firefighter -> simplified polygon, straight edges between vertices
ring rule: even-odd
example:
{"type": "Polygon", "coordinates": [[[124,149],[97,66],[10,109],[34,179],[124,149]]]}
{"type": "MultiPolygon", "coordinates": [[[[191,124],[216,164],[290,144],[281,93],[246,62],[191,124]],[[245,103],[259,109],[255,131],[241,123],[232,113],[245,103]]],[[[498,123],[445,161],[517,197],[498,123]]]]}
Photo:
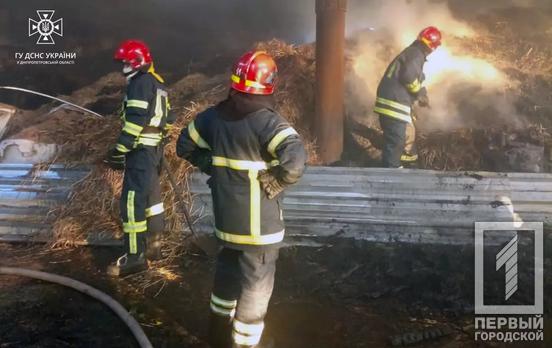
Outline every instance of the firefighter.
{"type": "Polygon", "coordinates": [[[155,71],[150,50],[143,42],[136,40],[128,40],[123,42],[115,52],[114,59],[122,64],[122,71],[127,80],[127,88],[121,114],[123,127],[116,144],[108,153],[106,163],[114,169],[124,170],[124,176],[120,206],[124,237],[125,254],[117,259],[115,263],[108,267],[108,274],[115,276],[122,276],[147,269],[146,258],[152,260],[160,258],[160,238],[164,228],[164,209],[160,189],[159,175],[161,170],[161,162],[163,155],[162,141],[174,121],[163,79],[155,71]]]}
{"type": "Polygon", "coordinates": [[[378,87],[374,111],[378,114],[384,137],[384,145],[382,153],[382,163],[384,167],[395,168],[401,167],[401,159],[405,162],[413,162],[417,160],[414,145],[415,136],[413,122],[412,107],[416,101],[420,107],[429,107],[429,101],[426,88],[421,86],[425,78],[423,69],[427,56],[441,45],[441,33],[436,27],[427,27],[421,31],[417,39],[394,59],[387,69],[378,87]],[[407,141],[405,153],[401,156],[405,146],[407,141]]]}
{"type": "Polygon", "coordinates": [[[277,71],[276,63],[266,52],[257,51],[244,54],[234,67],[231,79],[231,88],[227,99],[201,113],[181,133],[177,143],[177,154],[210,175],[209,184],[212,194],[216,236],[223,246],[217,258],[215,278],[210,304],[211,315],[209,333],[210,344],[214,347],[269,347],[271,340],[266,338],[261,342],[265,316],[274,285],[275,265],[281,243],[284,237],[284,224],[282,210],[282,191],[300,179],[305,168],[306,154],[301,138],[285,119],[274,111],[275,101],[273,96],[277,71]]]}

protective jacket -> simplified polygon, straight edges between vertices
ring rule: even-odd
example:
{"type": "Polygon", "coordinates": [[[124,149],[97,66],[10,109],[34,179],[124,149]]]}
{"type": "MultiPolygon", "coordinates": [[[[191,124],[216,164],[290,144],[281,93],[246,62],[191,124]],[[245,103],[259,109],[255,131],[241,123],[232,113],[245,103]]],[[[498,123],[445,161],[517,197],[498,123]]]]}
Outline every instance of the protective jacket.
{"type": "Polygon", "coordinates": [[[228,247],[245,250],[255,246],[276,246],[284,237],[284,220],[283,222],[281,195],[271,200],[261,188],[258,178],[260,171],[270,170],[282,184],[289,185],[296,183],[303,174],[306,158],[304,146],[298,134],[285,119],[272,109],[270,100],[273,96],[258,96],[235,93],[223,102],[202,112],[181,133],[177,143],[177,155],[194,163],[196,150],[207,151],[212,158],[211,177],[208,181],[212,194],[216,236],[228,247]]]}
{"type": "Polygon", "coordinates": [[[163,150],[161,144],[165,132],[169,130],[175,118],[170,109],[167,92],[163,84],[163,79],[151,69],[147,72],[140,71],[130,79],[121,114],[124,124],[116,145],[116,150],[124,154],[126,161],[120,207],[125,235],[125,245],[128,238],[128,253],[133,254],[138,254],[143,251],[145,244],[144,232],[163,233],[163,215],[164,209],[161,195],[159,179],[160,168],[163,150]]]}
{"type": "Polygon", "coordinates": [[[167,90],[163,84],[163,79],[153,71],[145,72],[139,71],[129,82],[127,89],[127,93],[123,102],[121,117],[124,123],[122,131],[117,142],[116,149],[122,153],[127,153],[139,147],[139,145],[150,146],[158,146],[163,138],[163,133],[168,131],[174,121],[175,117],[170,111],[170,107],[167,90]]]}
{"type": "Polygon", "coordinates": [[[378,87],[377,92],[376,104],[374,111],[378,114],[391,117],[405,122],[412,123],[411,108],[420,95],[425,94],[426,90],[421,86],[425,78],[423,71],[423,67],[426,60],[427,50],[423,43],[417,40],[397,56],[391,63],[387,69],[378,87]]]}

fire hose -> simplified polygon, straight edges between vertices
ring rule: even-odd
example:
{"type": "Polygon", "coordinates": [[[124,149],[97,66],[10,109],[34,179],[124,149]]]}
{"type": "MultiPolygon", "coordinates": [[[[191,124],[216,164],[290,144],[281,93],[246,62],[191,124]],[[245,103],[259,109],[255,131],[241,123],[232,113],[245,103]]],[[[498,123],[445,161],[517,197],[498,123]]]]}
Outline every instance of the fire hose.
{"type": "Polygon", "coordinates": [[[112,310],[127,326],[135,338],[141,348],[153,348],[153,346],[140,326],[140,325],[128,311],[124,307],[111,297],[97,289],[74,279],[50,273],[20,268],[4,267],[0,267],[0,274],[21,276],[40,280],[61,285],[67,287],[71,288],[89,296],[101,302],[112,310]]]}

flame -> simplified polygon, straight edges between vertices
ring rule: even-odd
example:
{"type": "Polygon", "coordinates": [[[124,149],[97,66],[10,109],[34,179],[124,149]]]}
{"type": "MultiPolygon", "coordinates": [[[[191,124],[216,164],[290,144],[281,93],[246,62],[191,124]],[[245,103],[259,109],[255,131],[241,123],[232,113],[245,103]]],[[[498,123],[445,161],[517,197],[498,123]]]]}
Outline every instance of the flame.
{"type": "MultiPolygon", "coordinates": [[[[431,54],[430,54],[424,67],[424,71],[426,78],[424,85],[429,86],[441,81],[451,74],[453,74],[464,79],[473,80],[477,80],[483,82],[497,82],[502,79],[502,74],[491,64],[484,60],[466,56],[461,56],[453,54],[450,48],[443,44],[431,54]]],[[[473,30],[466,26],[457,25],[450,31],[456,37],[470,37],[475,35],[473,30]]],[[[417,34],[414,30],[406,30],[401,34],[400,41],[403,47],[406,47],[416,40],[417,34]]]]}
{"type": "Polygon", "coordinates": [[[459,75],[465,79],[472,80],[476,80],[480,82],[496,82],[500,81],[502,77],[500,72],[490,63],[484,60],[467,56],[456,56],[446,46],[442,46],[429,55],[426,63],[424,67],[424,72],[426,75],[426,80],[424,84],[428,86],[442,81],[452,74],[459,75]]]}
{"type": "MultiPolygon", "coordinates": [[[[511,84],[504,73],[500,71],[488,61],[471,56],[466,53],[459,53],[457,49],[446,42],[427,57],[427,61],[424,65],[425,80],[423,85],[431,89],[442,87],[447,88],[454,84],[469,82],[479,85],[483,84],[487,87],[500,88],[511,84]]],[[[356,75],[362,80],[363,84],[360,88],[373,95],[384,73],[390,62],[382,59],[382,55],[387,54],[387,48],[369,40],[360,45],[353,59],[353,69],[356,75]],[[379,56],[377,52],[385,52],[379,56]]],[[[417,38],[417,30],[407,29],[397,33],[396,40],[401,42],[400,47],[407,47],[417,38]]],[[[471,28],[464,26],[456,26],[452,32],[455,37],[470,37],[475,35],[471,28]]]]}

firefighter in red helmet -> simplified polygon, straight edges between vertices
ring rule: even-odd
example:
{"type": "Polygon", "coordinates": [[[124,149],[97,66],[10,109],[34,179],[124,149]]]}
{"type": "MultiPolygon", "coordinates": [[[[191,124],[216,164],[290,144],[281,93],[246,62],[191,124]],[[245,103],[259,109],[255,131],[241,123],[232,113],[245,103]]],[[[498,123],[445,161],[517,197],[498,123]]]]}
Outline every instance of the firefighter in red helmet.
{"type": "Polygon", "coordinates": [[[417,39],[391,62],[378,86],[376,102],[374,111],[379,115],[380,123],[384,136],[384,147],[382,153],[382,163],[384,167],[397,168],[404,164],[416,162],[418,157],[415,148],[415,129],[413,125],[412,107],[416,101],[420,107],[430,107],[426,89],[422,84],[425,78],[423,69],[427,56],[441,45],[441,33],[436,27],[427,27],[420,32],[417,39]]]}
{"type": "Polygon", "coordinates": [[[275,62],[266,52],[247,52],[235,65],[231,79],[231,88],[227,99],[201,113],[181,133],[177,143],[177,154],[210,175],[209,184],[212,194],[216,236],[223,246],[217,258],[216,274],[210,304],[211,316],[209,336],[212,347],[269,347],[266,337],[261,343],[265,316],[274,285],[275,264],[278,256],[278,250],[284,237],[284,225],[282,211],[282,193],[284,189],[297,182],[303,174],[306,160],[306,153],[301,138],[285,119],[275,111],[274,93],[277,70],[275,62]]]}
{"type": "Polygon", "coordinates": [[[174,121],[163,79],[155,71],[150,50],[143,42],[136,40],[128,40],[123,42],[115,52],[114,59],[122,64],[122,71],[128,82],[126,93],[123,103],[121,116],[123,123],[123,127],[116,143],[108,153],[106,163],[114,169],[124,170],[124,176],[120,207],[124,236],[125,253],[108,267],[108,274],[115,276],[122,276],[147,269],[147,259],[158,259],[160,255],[160,238],[164,228],[164,211],[160,188],[159,176],[161,169],[161,160],[163,155],[162,140],[174,121]]]}

